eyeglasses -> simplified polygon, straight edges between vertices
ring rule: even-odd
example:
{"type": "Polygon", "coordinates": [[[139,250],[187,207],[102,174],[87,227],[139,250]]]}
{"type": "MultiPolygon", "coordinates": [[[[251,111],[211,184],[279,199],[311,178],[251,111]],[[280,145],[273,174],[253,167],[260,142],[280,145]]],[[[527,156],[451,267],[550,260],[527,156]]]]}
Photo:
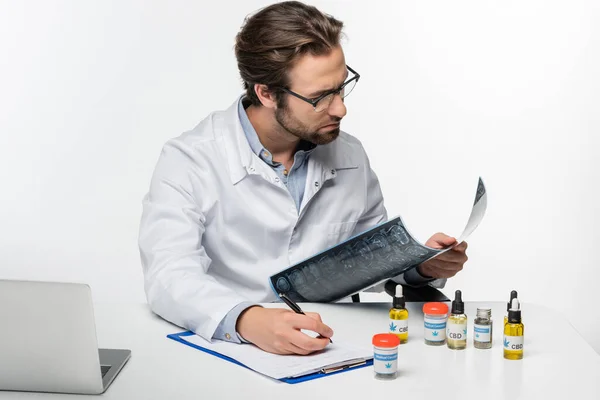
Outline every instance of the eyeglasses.
{"type": "Polygon", "coordinates": [[[281,90],[302,100],[312,105],[316,112],[322,112],[329,108],[334,98],[338,94],[341,96],[342,100],[350,94],[354,88],[360,77],[358,73],[348,66],[346,65],[347,69],[354,75],[339,87],[335,89],[328,91],[313,99],[307,98],[284,87],[280,88],[281,90]]]}

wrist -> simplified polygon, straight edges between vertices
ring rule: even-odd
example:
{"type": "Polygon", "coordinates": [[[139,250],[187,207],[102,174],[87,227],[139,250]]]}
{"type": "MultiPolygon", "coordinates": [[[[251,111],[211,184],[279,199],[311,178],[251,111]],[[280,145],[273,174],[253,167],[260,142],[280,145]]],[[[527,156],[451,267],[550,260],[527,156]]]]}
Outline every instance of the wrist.
{"type": "Polygon", "coordinates": [[[240,337],[246,341],[249,341],[248,337],[249,329],[254,325],[253,321],[255,321],[257,316],[260,312],[263,307],[254,305],[248,308],[243,311],[239,316],[236,322],[236,331],[240,337]]]}

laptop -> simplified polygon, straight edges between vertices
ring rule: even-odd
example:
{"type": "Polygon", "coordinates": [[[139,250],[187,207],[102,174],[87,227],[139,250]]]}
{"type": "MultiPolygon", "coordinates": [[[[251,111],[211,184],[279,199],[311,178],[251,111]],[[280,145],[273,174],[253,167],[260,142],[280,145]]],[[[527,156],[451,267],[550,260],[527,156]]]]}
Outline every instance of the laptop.
{"type": "Polygon", "coordinates": [[[131,356],[131,351],[124,349],[98,349],[94,313],[90,287],[86,284],[76,283],[5,280],[0,280],[0,390],[57,393],[84,394],[100,394],[105,392],[119,373],[131,356]]]}

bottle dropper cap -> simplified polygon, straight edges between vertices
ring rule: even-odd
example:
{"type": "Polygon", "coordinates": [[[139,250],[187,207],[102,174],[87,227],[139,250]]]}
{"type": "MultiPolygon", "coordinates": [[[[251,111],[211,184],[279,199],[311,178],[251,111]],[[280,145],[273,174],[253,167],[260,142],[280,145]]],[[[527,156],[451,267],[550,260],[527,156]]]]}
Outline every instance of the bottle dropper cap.
{"type": "Polygon", "coordinates": [[[456,290],[455,293],[455,298],[452,302],[452,306],[451,313],[454,314],[464,314],[464,303],[463,303],[460,290],[456,290]]]}
{"type": "Polygon", "coordinates": [[[508,322],[511,323],[520,323],[521,321],[521,313],[520,306],[519,302],[517,298],[513,298],[515,299],[512,299],[512,303],[508,313],[508,322]]]}
{"type": "Polygon", "coordinates": [[[510,299],[508,303],[507,304],[507,313],[510,310],[513,299],[517,298],[517,291],[513,290],[514,291],[511,291],[510,299]]]}
{"type": "Polygon", "coordinates": [[[400,309],[406,308],[405,307],[405,299],[403,295],[403,288],[401,284],[397,284],[395,290],[395,295],[393,299],[393,308],[400,309]]]}

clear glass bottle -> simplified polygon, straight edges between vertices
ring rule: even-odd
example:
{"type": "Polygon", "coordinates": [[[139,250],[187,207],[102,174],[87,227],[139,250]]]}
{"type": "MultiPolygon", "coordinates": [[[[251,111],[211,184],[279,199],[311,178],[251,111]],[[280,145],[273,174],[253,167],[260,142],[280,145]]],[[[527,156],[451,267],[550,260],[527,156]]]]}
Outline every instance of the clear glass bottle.
{"type": "Polygon", "coordinates": [[[381,380],[392,380],[396,378],[398,373],[398,365],[397,361],[398,357],[398,347],[400,344],[400,339],[395,334],[385,333],[373,335],[372,341],[374,353],[373,365],[374,375],[375,378],[381,380]]]}
{"type": "Polygon", "coordinates": [[[467,348],[467,327],[468,321],[467,316],[464,312],[464,303],[462,300],[460,290],[455,290],[455,298],[452,303],[452,308],[449,318],[448,316],[447,333],[446,332],[447,340],[447,347],[454,350],[461,350],[467,348]]]}
{"type": "Polygon", "coordinates": [[[475,348],[480,349],[490,349],[492,346],[493,324],[491,316],[491,308],[478,308],[477,311],[476,317],[474,321],[474,328],[473,343],[475,348]]]}
{"type": "Polygon", "coordinates": [[[523,358],[524,350],[524,325],[522,322],[520,306],[517,298],[513,299],[511,307],[509,311],[507,324],[504,327],[503,353],[505,359],[514,360],[520,360],[523,358]]]}
{"type": "Polygon", "coordinates": [[[405,306],[405,300],[403,294],[402,285],[398,284],[395,290],[395,295],[393,298],[393,305],[389,312],[389,333],[394,334],[399,337],[401,345],[408,342],[408,321],[409,313],[405,306]]]}
{"type": "Polygon", "coordinates": [[[449,309],[447,304],[440,302],[429,302],[424,304],[423,308],[424,318],[424,341],[426,345],[435,346],[446,345],[446,330],[448,314],[449,309]]]}

